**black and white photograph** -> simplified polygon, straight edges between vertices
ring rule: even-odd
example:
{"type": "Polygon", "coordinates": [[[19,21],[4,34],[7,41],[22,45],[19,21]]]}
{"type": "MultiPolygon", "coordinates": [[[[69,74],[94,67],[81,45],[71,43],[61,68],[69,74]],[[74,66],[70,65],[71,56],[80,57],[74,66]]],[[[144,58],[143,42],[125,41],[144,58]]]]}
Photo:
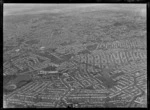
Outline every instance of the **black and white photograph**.
{"type": "Polygon", "coordinates": [[[146,3],[140,4],[103,3],[67,3],[44,3],[4,3],[3,6],[3,108],[147,108],[147,8],[146,3]]]}

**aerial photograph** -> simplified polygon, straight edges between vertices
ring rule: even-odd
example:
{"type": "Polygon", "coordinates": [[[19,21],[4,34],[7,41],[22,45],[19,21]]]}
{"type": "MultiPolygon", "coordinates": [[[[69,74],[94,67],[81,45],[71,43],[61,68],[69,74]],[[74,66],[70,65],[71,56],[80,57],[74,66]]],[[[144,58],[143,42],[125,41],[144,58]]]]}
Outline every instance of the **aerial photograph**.
{"type": "Polygon", "coordinates": [[[56,3],[52,4],[16,3],[4,3],[3,8],[3,108],[147,108],[147,11],[146,4],[120,4],[103,3],[91,4],[93,3],[85,4],[60,4],[56,3]]]}

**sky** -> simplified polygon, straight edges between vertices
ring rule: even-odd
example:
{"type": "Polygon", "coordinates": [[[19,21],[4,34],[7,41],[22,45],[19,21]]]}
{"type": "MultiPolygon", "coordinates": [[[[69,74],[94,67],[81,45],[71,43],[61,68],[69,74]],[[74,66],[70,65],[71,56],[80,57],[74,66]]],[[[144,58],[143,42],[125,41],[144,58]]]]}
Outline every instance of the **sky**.
{"type": "Polygon", "coordinates": [[[80,11],[80,9],[87,9],[88,7],[97,8],[110,9],[108,8],[118,9],[116,10],[121,9],[128,9],[135,10],[141,14],[143,16],[147,15],[146,14],[146,4],[33,4],[29,3],[20,4],[16,3],[18,4],[13,3],[13,4],[8,3],[6,4],[5,2],[4,7],[4,16],[10,15],[23,14],[46,13],[51,13],[68,12],[73,11],[75,10],[80,11]]]}

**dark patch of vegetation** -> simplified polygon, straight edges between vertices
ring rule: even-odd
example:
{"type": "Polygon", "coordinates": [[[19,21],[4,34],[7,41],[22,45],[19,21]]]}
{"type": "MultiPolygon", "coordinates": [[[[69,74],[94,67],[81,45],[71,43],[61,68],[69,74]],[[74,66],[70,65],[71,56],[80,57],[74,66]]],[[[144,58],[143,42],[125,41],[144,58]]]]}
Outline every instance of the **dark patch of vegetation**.
{"type": "Polygon", "coordinates": [[[88,54],[92,53],[88,50],[84,50],[80,52],[78,52],[78,56],[80,54],[88,54]]]}
{"type": "Polygon", "coordinates": [[[22,87],[31,82],[33,81],[31,80],[26,81],[28,80],[23,80],[21,81],[20,81],[16,83],[17,89],[21,88],[22,87]]]}
{"type": "Polygon", "coordinates": [[[53,66],[49,66],[47,67],[42,69],[42,70],[47,71],[55,71],[56,69],[57,68],[53,66]]]}
{"type": "Polygon", "coordinates": [[[16,75],[5,75],[7,76],[3,76],[3,83],[4,85],[7,84],[12,81],[18,76],[16,75]]]}

